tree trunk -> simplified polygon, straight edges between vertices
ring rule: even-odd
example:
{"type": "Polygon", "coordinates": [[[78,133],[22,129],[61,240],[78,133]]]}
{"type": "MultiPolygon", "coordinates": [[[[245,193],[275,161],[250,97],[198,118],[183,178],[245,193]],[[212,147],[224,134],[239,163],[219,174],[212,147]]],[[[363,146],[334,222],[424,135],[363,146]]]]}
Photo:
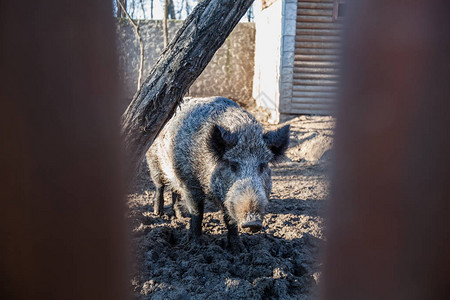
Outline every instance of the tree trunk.
{"type": "Polygon", "coordinates": [[[183,25],[167,48],[165,49],[154,67],[122,117],[122,135],[129,164],[127,173],[129,180],[133,178],[146,152],[164,125],[174,112],[177,106],[189,88],[206,66],[253,2],[253,0],[209,0],[200,2],[186,20],[183,25]]]}
{"type": "Polygon", "coordinates": [[[164,47],[165,49],[168,45],[168,19],[168,9],[169,1],[167,0],[165,0],[164,4],[164,8],[163,25],[163,33],[164,43],[164,47]]]}
{"type": "Polygon", "coordinates": [[[150,5],[151,5],[150,8],[150,12],[151,14],[150,19],[154,20],[152,19],[154,19],[153,12],[153,0],[151,0],[150,5]]]}
{"type": "Polygon", "coordinates": [[[174,3],[173,0],[168,0],[168,6],[167,11],[168,9],[168,14],[166,15],[170,16],[170,19],[176,19],[174,3]]]}

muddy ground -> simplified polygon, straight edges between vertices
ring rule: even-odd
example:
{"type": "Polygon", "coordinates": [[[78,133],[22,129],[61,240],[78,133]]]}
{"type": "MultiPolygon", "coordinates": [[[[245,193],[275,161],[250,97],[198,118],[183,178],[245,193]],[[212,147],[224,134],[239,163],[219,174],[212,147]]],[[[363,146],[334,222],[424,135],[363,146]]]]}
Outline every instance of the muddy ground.
{"type": "MultiPolygon", "coordinates": [[[[319,249],[323,241],[323,213],[328,191],[329,150],[332,143],[334,121],[331,117],[309,116],[300,116],[288,122],[291,126],[291,139],[286,161],[272,167],[273,175],[273,187],[270,203],[264,221],[264,230],[258,233],[239,233],[246,250],[238,254],[232,253],[226,246],[226,228],[222,222],[221,214],[212,202],[206,204],[203,226],[203,244],[199,246],[188,241],[189,218],[176,219],[170,210],[171,198],[167,191],[165,198],[165,216],[157,217],[153,214],[152,201],[154,188],[148,175],[148,168],[144,165],[141,170],[134,191],[128,196],[129,209],[129,219],[132,226],[135,264],[131,280],[132,293],[139,299],[314,299],[317,294],[317,285],[320,279],[319,249]]],[[[261,118],[261,112],[252,112],[261,118]]]]}

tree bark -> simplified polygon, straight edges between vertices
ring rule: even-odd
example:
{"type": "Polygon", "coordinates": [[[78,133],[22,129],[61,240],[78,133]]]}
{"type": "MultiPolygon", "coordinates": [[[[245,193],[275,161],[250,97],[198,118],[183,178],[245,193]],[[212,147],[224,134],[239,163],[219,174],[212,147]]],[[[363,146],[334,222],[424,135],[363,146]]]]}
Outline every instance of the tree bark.
{"type": "Polygon", "coordinates": [[[194,81],[202,72],[217,50],[224,42],[233,29],[253,2],[253,0],[210,0],[200,2],[186,20],[170,44],[163,52],[154,67],[122,117],[122,135],[129,164],[127,174],[129,179],[133,178],[146,152],[163,126],[172,115],[180,101],[194,81]]]}

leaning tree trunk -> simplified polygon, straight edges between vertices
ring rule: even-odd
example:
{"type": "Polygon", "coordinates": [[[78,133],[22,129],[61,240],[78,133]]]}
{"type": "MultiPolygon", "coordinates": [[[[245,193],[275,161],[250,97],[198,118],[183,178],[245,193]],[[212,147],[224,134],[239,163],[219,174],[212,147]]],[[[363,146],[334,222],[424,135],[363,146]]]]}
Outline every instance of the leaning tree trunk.
{"type": "Polygon", "coordinates": [[[225,40],[253,2],[253,0],[204,0],[199,3],[185,21],[173,40],[163,52],[154,67],[127,109],[122,117],[122,134],[129,165],[127,177],[132,179],[139,167],[146,152],[166,122],[173,114],[177,106],[196,78],[200,75],[215,53],[225,40]]]}

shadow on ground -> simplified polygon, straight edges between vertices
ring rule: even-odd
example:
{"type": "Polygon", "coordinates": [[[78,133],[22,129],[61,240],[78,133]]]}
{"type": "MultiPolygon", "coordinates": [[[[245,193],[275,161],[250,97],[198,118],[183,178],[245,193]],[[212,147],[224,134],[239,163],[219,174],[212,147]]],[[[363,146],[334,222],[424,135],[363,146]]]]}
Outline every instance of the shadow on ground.
{"type": "Polygon", "coordinates": [[[190,241],[186,220],[176,220],[170,216],[157,217],[150,213],[146,213],[139,226],[134,228],[134,237],[137,244],[135,275],[132,281],[135,295],[142,299],[258,299],[279,298],[283,299],[296,298],[302,295],[311,295],[316,282],[318,269],[317,258],[320,240],[305,232],[301,238],[285,239],[276,237],[269,233],[247,234],[241,232],[241,238],[245,251],[236,254],[228,248],[226,242],[226,230],[221,224],[218,213],[206,213],[202,244],[198,245],[190,241]]]}

